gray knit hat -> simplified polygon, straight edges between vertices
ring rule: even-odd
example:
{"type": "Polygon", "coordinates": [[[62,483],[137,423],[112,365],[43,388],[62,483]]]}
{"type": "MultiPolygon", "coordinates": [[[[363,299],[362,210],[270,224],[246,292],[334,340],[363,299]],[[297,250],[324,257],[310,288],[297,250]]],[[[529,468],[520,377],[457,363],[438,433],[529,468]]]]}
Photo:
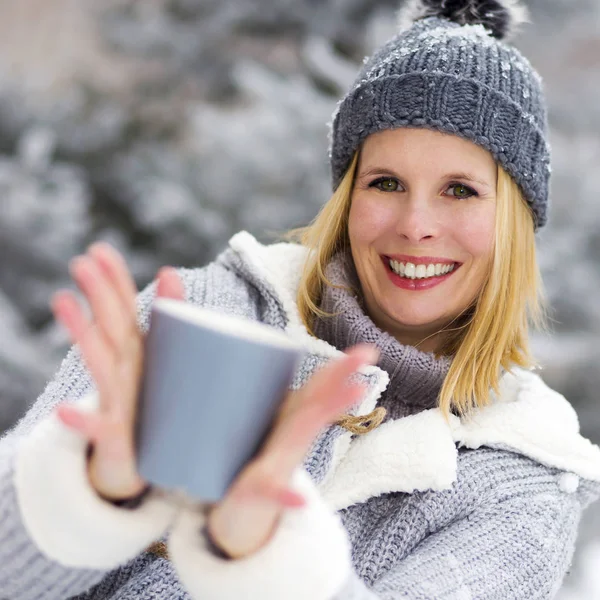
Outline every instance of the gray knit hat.
{"type": "Polygon", "coordinates": [[[330,157],[334,190],[339,185],[357,148],[368,135],[381,130],[403,127],[424,127],[464,137],[488,150],[519,185],[534,213],[536,231],[546,223],[550,172],[550,149],[547,137],[547,113],[541,78],[529,62],[518,50],[504,42],[526,16],[525,9],[514,0],[410,0],[399,12],[400,32],[366,60],[353,86],[339,104],[333,116],[330,133],[330,157]]]}

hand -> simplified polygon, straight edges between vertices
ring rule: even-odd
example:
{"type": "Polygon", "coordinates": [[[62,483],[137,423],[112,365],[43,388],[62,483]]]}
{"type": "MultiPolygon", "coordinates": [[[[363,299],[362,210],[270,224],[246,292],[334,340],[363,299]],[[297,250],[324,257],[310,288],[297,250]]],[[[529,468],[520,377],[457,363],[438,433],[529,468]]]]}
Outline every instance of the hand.
{"type": "Polygon", "coordinates": [[[347,385],[347,378],[363,364],[376,362],[379,353],[374,346],[360,345],[349,350],[346,356],[329,364],[315,374],[300,391],[291,393],[286,398],[270,433],[256,458],[247,465],[232,484],[221,502],[209,507],[207,527],[210,538],[222,550],[232,558],[241,558],[255,552],[268,542],[284,509],[304,506],[304,499],[288,487],[295,468],[301,465],[314,440],[323,427],[333,422],[351,406],[357,402],[364,390],[364,384],[347,385]]]}
{"type": "MultiPolygon", "coordinates": [[[[140,493],[146,485],[137,472],[134,442],[134,426],[143,365],[143,337],[137,323],[136,285],[121,254],[107,243],[100,242],[90,245],[86,255],[75,257],[70,263],[70,272],[91,307],[93,320],[86,316],[74,293],[68,290],[60,290],[52,297],[51,306],[56,319],[66,327],[74,344],[78,344],[86,364],[95,382],[99,397],[99,410],[97,414],[86,413],[67,403],[57,406],[57,415],[65,425],[80,432],[91,444],[92,454],[88,464],[88,473],[91,484],[101,496],[114,500],[130,498],[140,493]]],[[[157,296],[184,299],[184,285],[173,268],[164,268],[159,272],[157,296]]]]}

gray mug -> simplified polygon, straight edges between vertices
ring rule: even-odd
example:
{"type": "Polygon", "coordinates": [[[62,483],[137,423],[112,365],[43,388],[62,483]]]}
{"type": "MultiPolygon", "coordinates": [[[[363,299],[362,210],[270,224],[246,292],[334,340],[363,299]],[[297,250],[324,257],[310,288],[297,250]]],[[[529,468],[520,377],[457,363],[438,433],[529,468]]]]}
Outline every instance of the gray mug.
{"type": "Polygon", "coordinates": [[[227,489],[245,465],[257,452],[266,438],[304,353],[284,332],[264,324],[202,308],[177,300],[157,297],[152,308],[150,328],[144,342],[145,352],[136,426],[137,470],[145,480],[162,488],[186,494],[192,501],[215,502],[223,498],[227,489]]]}

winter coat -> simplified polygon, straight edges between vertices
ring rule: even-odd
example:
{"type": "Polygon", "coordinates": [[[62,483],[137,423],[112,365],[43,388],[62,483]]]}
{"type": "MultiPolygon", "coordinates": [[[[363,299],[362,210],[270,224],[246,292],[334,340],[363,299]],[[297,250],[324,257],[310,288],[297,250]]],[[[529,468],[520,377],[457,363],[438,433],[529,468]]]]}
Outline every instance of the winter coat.
{"type": "MultiPolygon", "coordinates": [[[[51,411],[60,401],[71,400],[96,411],[97,391],[75,346],[28,413],[0,442],[0,597],[15,600],[152,600],[373,600],[377,599],[444,600],[531,600],[554,597],[571,563],[581,511],[600,495],[600,448],[580,435],[577,415],[567,400],[545,384],[537,373],[519,368],[502,376],[499,394],[493,394],[493,403],[462,419],[452,414],[446,423],[438,407],[385,423],[364,435],[356,436],[337,425],[324,428],[296,472],[293,485],[309,500],[304,508],[286,511],[273,537],[264,548],[246,559],[227,560],[213,554],[200,533],[204,516],[187,509],[177,509],[156,492],[135,510],[113,506],[95,494],[86,477],[85,440],[61,424],[51,411]],[[167,542],[169,559],[146,550],[158,538],[167,542]]],[[[228,248],[207,266],[180,270],[188,302],[266,323],[283,330],[308,351],[292,385],[300,387],[316,369],[342,352],[308,333],[299,316],[295,297],[306,248],[288,243],[262,245],[244,231],[231,238],[228,248]]],[[[361,370],[368,389],[351,413],[358,415],[371,413],[388,382],[388,374],[373,365],[361,370]]],[[[138,323],[147,332],[156,282],[138,294],[138,323]]]]}

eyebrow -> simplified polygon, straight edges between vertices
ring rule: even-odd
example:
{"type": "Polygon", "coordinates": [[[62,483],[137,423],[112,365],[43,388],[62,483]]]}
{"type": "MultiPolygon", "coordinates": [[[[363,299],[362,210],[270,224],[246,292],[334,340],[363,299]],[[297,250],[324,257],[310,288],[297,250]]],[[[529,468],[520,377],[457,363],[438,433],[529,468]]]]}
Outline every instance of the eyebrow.
{"type": "MultiPolygon", "coordinates": [[[[444,179],[458,179],[465,180],[480,184],[487,187],[492,187],[489,183],[482,180],[466,172],[457,172],[453,173],[450,173],[443,176],[444,179]]],[[[376,175],[395,174],[395,170],[381,167],[375,167],[359,174],[361,177],[368,176],[376,175]]]]}

